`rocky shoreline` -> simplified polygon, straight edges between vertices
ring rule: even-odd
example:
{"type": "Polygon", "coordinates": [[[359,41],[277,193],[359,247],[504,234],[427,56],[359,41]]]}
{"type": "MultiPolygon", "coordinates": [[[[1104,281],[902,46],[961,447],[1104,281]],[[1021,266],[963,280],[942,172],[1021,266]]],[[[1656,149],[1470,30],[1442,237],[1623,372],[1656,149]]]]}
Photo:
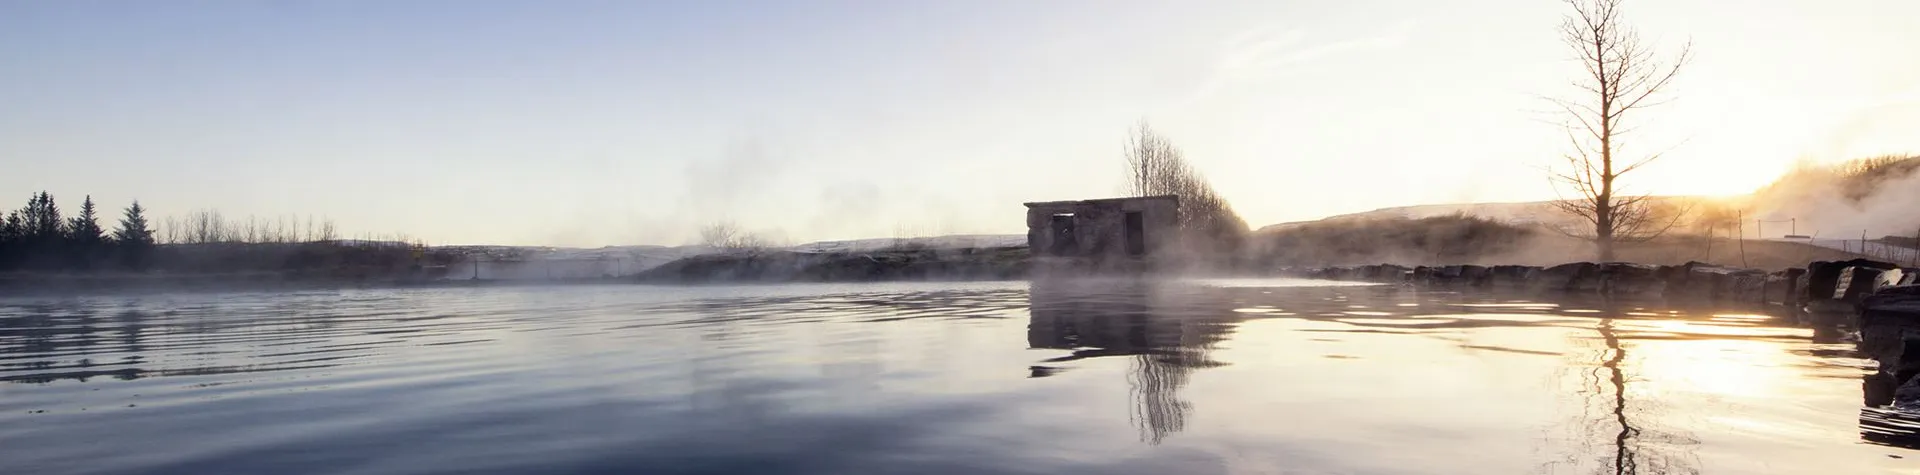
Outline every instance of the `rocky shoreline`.
{"type": "Polygon", "coordinates": [[[1859,259],[1838,262],[1816,261],[1805,267],[1772,271],[1731,267],[1695,262],[1679,265],[1656,265],[1616,262],[1603,263],[1579,262],[1547,267],[1510,265],[1403,266],[1390,264],[1284,270],[1287,275],[1315,279],[1402,284],[1419,287],[1513,291],[1586,293],[1619,298],[1658,298],[1689,301],[1792,305],[1828,300],[1855,302],[1883,288],[1920,284],[1920,269],[1904,269],[1889,263],[1859,259]]]}
{"type": "Polygon", "coordinates": [[[800,252],[784,250],[751,250],[694,256],[673,261],[639,273],[635,278],[638,282],[677,284],[802,282],[860,282],[906,280],[939,280],[948,281],[1021,279],[1026,277],[1030,264],[1025,247],[1003,248],[922,249],[901,248],[862,252],[800,252]]]}

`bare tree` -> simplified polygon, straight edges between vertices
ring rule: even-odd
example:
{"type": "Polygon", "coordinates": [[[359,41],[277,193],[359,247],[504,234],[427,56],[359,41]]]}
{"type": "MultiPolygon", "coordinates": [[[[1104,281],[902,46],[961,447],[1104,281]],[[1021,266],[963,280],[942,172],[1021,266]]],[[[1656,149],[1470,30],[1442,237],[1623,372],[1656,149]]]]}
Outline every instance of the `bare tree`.
{"type": "Polygon", "coordinates": [[[237,232],[233,224],[224,219],[224,215],[219,210],[196,210],[188,213],[185,219],[186,228],[184,234],[184,242],[194,244],[206,244],[233,241],[236,237],[237,232]]]}
{"type": "Polygon", "coordinates": [[[170,216],[164,219],[161,227],[163,236],[161,242],[168,244],[181,244],[183,225],[177,218],[170,216]]]}
{"type": "Polygon", "coordinates": [[[255,216],[249,215],[244,225],[239,226],[240,230],[239,234],[241,242],[252,243],[257,243],[262,242],[262,233],[259,221],[255,216]]]}
{"type": "Polygon", "coordinates": [[[1576,191],[1579,197],[1554,202],[1560,210],[1581,217],[1593,226],[1592,238],[1600,261],[1614,260],[1614,243],[1648,240],[1663,234],[1678,219],[1677,215],[1664,223],[1649,195],[1624,194],[1617,179],[1661,157],[1658,153],[1631,158],[1622,154],[1623,137],[1635,130],[1626,120],[1647,108],[1662,104],[1658,97],[1690,59],[1690,43],[1669,61],[1662,61],[1654,50],[1643,44],[1635,31],[1622,20],[1620,6],[1624,0],[1567,0],[1574,11],[1566,17],[1561,27],[1562,40],[1576,52],[1586,71],[1574,84],[1579,90],[1576,99],[1553,100],[1570,118],[1565,128],[1573,151],[1564,156],[1566,169],[1553,171],[1553,180],[1576,191]]]}
{"type": "Polygon", "coordinates": [[[734,223],[729,221],[720,221],[701,227],[699,231],[700,237],[700,244],[716,248],[729,249],[762,249],[789,245],[785,235],[776,230],[771,232],[750,232],[734,223]]]}
{"type": "Polygon", "coordinates": [[[1181,151],[1143,122],[1137,126],[1129,136],[1125,146],[1128,176],[1126,192],[1133,196],[1177,195],[1180,201],[1181,227],[1189,237],[1202,238],[1212,244],[1235,248],[1248,229],[1244,220],[1239,217],[1203,176],[1186,161],[1181,151]]]}
{"type": "Polygon", "coordinates": [[[737,236],[729,247],[743,249],[763,249],[780,246],[785,240],[765,233],[757,232],[748,232],[737,236]]]}
{"type": "Polygon", "coordinates": [[[699,231],[701,244],[711,247],[720,248],[728,248],[735,247],[739,237],[742,233],[738,226],[730,222],[715,222],[702,227],[699,231]]]}
{"type": "Polygon", "coordinates": [[[1188,177],[1192,171],[1180,151],[1166,139],[1151,129],[1146,123],[1142,122],[1130,134],[1126,143],[1126,158],[1129,175],[1126,191],[1133,196],[1177,195],[1189,193],[1192,184],[1188,177]]]}

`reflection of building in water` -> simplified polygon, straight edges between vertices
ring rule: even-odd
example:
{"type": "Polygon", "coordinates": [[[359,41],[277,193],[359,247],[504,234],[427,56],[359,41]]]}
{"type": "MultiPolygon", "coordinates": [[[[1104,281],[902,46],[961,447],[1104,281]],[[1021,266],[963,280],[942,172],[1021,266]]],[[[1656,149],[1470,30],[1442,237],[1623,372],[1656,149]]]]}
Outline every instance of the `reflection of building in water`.
{"type": "Polygon", "coordinates": [[[1142,282],[1106,282],[1100,284],[1067,282],[1049,284],[1037,282],[1032,286],[1028,343],[1033,348],[1072,350],[1073,354],[1049,361],[1063,361],[1102,356],[1124,356],[1133,360],[1128,378],[1135,407],[1131,420],[1141,428],[1143,440],[1157,444],[1168,434],[1182,430],[1190,406],[1177,395],[1194,369],[1219,365],[1206,357],[1210,346],[1224,339],[1236,317],[1232,312],[1205,311],[1205,306],[1182,304],[1189,299],[1200,299],[1199,288],[1186,288],[1142,282]]]}

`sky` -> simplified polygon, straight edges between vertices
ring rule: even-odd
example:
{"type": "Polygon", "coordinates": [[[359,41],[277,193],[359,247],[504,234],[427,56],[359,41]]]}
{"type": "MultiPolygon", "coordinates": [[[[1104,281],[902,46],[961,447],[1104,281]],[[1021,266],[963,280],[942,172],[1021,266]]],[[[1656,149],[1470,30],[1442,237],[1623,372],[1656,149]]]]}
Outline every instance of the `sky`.
{"type": "MultiPolygon", "coordinates": [[[[1544,177],[1567,147],[1548,97],[1567,97],[1579,67],[1556,33],[1567,6],[1549,0],[1427,1],[612,1],[110,1],[0,2],[0,199],[47,190],[71,210],[85,194],[116,210],[135,198],[161,216],[218,208],[225,216],[327,216],[349,235],[404,235],[436,244],[609,245],[690,243],[701,225],[724,221],[791,241],[1024,231],[1024,202],[1119,195],[1126,133],[1143,120],[1171,140],[1253,226],[1414,204],[1554,199],[1559,193],[1544,177]]],[[[1631,192],[1722,195],[1752,191],[1796,164],[1920,150],[1920,3],[1903,0],[1763,1],[1629,0],[1625,14],[1647,42],[1671,54],[1690,41],[1694,58],[1670,89],[1671,102],[1647,114],[1626,153],[1664,152],[1663,159],[1625,179],[1631,192]]]]}

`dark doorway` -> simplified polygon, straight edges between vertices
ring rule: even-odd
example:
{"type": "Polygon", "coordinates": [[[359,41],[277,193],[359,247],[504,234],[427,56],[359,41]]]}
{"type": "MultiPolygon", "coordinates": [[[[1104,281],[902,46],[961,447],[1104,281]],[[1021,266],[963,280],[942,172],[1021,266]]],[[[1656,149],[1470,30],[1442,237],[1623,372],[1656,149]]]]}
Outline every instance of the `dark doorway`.
{"type": "Polygon", "coordinates": [[[1075,230],[1074,215],[1070,213],[1051,215],[1050,228],[1052,234],[1050,254],[1057,256],[1077,255],[1078,247],[1075,230]]]}
{"type": "Polygon", "coordinates": [[[1124,214],[1126,252],[1131,256],[1143,256],[1146,251],[1144,236],[1144,222],[1142,213],[1137,211],[1131,211],[1124,214]]]}

